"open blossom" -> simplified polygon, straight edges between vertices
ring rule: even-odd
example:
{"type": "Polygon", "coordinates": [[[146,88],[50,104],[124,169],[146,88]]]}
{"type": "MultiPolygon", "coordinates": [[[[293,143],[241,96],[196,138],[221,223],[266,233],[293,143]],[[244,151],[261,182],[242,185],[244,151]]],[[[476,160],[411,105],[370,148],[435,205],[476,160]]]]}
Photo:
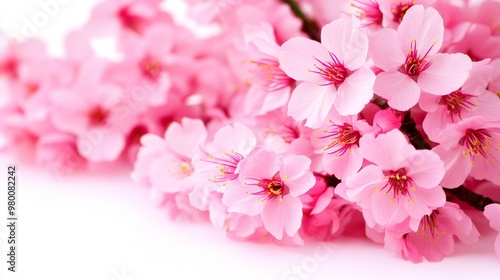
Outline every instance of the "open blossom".
{"type": "Polygon", "coordinates": [[[469,72],[472,66],[470,58],[462,53],[450,54],[438,53],[443,41],[444,28],[442,19],[438,12],[432,7],[426,8],[420,5],[409,8],[397,30],[387,28],[379,31],[372,36],[370,42],[370,52],[376,66],[385,71],[377,75],[374,87],[375,93],[387,99],[390,106],[395,109],[406,110],[417,104],[421,91],[440,96],[445,95],[459,88],[469,76],[469,72]]]}
{"type": "Polygon", "coordinates": [[[289,236],[294,236],[300,227],[302,219],[302,203],[299,197],[315,185],[315,178],[309,168],[311,162],[309,158],[299,155],[289,155],[283,158],[269,150],[261,149],[246,157],[242,165],[238,179],[240,183],[230,184],[226,187],[223,196],[223,202],[228,208],[228,212],[235,212],[253,216],[260,215],[265,228],[277,239],[282,239],[284,231],[289,236]]]}
{"type": "Polygon", "coordinates": [[[385,247],[390,250],[399,253],[405,260],[409,260],[415,263],[422,262],[424,258],[432,262],[440,261],[446,256],[453,252],[455,235],[463,244],[470,245],[478,241],[480,234],[471,220],[457,204],[448,202],[444,206],[437,209],[422,218],[416,231],[409,230],[403,230],[400,228],[386,231],[385,238],[385,247]]]}
{"type": "Polygon", "coordinates": [[[410,217],[410,227],[415,230],[420,220],[424,215],[428,215],[435,209],[444,205],[445,201],[445,193],[439,184],[444,174],[444,166],[437,154],[427,150],[417,150],[409,144],[404,135],[398,130],[393,130],[385,134],[380,135],[376,138],[369,134],[364,136],[360,141],[360,152],[365,159],[373,163],[366,166],[356,174],[348,178],[345,183],[336,188],[336,193],[348,200],[357,203],[362,210],[368,226],[373,227],[377,225],[388,227],[395,225],[410,217]]]}
{"type": "Polygon", "coordinates": [[[195,163],[197,168],[201,169],[208,181],[221,184],[222,186],[226,186],[227,181],[231,181],[238,178],[239,164],[254,148],[257,142],[256,138],[251,130],[246,126],[240,123],[233,123],[235,124],[225,126],[219,129],[215,134],[212,143],[207,149],[207,155],[202,157],[195,163]]]}
{"type": "Polygon", "coordinates": [[[454,124],[473,116],[480,116],[487,120],[491,121],[500,120],[500,99],[494,94],[486,89],[492,78],[493,66],[488,63],[488,60],[478,62],[474,62],[469,78],[466,81],[460,88],[446,95],[439,96],[423,93],[419,102],[419,106],[424,110],[428,112],[422,124],[425,132],[431,141],[439,142],[439,136],[448,124],[454,124]]]}
{"type": "Polygon", "coordinates": [[[364,120],[358,120],[358,115],[345,116],[341,116],[333,110],[328,119],[323,125],[312,134],[311,140],[313,144],[322,155],[322,162],[324,170],[340,179],[345,179],[354,174],[362,167],[363,159],[359,151],[359,142],[362,136],[372,131],[372,127],[364,120]]]}
{"type": "Polygon", "coordinates": [[[367,57],[368,47],[368,37],[360,28],[360,22],[356,17],[338,19],[324,26],[321,33],[321,43],[306,38],[293,38],[283,44],[279,57],[280,65],[287,75],[298,81],[303,81],[294,90],[288,105],[288,114],[298,121],[306,120],[306,126],[313,128],[319,127],[325,119],[332,106],[342,115],[358,114],[370,100],[373,95],[373,87],[375,76],[371,70],[363,68],[367,57]]]}
{"type": "Polygon", "coordinates": [[[500,142],[500,136],[499,121],[488,121],[478,115],[467,119],[455,125],[449,125],[442,132],[438,140],[440,144],[433,149],[441,158],[445,162],[446,173],[441,183],[442,186],[448,188],[455,188],[463,184],[469,174],[477,180],[486,179],[496,184],[500,184],[500,160],[500,154],[499,150],[500,142]]]}
{"type": "Polygon", "coordinates": [[[483,213],[485,217],[489,220],[491,228],[492,228],[496,231],[499,232],[499,234],[496,239],[494,244],[495,252],[498,257],[500,257],[500,208],[500,204],[491,204],[486,206],[483,213]]]}

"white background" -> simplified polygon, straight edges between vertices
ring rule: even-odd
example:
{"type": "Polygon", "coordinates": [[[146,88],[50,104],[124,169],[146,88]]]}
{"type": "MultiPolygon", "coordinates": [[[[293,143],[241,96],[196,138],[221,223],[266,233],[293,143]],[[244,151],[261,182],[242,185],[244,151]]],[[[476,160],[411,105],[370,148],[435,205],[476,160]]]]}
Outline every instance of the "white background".
{"type": "MultiPolygon", "coordinates": [[[[457,280],[462,279],[497,279],[500,274],[500,260],[494,255],[493,244],[496,235],[487,225],[487,221],[477,212],[478,228],[483,236],[478,244],[472,246],[456,245],[454,254],[439,263],[423,263],[415,265],[365,239],[343,238],[331,243],[308,242],[305,247],[282,247],[271,244],[259,244],[230,241],[225,235],[207,224],[196,224],[170,221],[164,211],[156,208],[150,203],[148,191],[132,182],[126,168],[111,174],[96,173],[59,176],[48,170],[22,163],[6,155],[0,155],[0,185],[7,186],[7,164],[17,164],[18,188],[18,254],[17,273],[6,272],[5,247],[7,209],[6,204],[6,187],[1,187],[0,200],[0,279],[105,280],[208,279],[421,279],[457,280]]],[[[95,0],[77,1],[69,0],[38,32],[39,36],[47,40],[53,53],[61,54],[63,34],[85,21],[95,0]]],[[[0,5],[0,28],[7,31],[13,36],[22,36],[23,18],[30,19],[41,9],[37,1],[25,0],[16,2],[1,0],[0,5]]]]}

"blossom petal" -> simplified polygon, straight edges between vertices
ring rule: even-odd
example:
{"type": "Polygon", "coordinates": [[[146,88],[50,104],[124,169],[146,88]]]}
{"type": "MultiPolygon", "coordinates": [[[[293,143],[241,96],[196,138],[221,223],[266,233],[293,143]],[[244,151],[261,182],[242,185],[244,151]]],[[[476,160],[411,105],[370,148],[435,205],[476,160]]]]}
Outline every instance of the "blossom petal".
{"type": "Polygon", "coordinates": [[[428,55],[433,55],[438,52],[442,45],[444,33],[444,25],[442,17],[437,10],[431,7],[425,8],[421,5],[414,5],[406,12],[400,25],[397,30],[400,40],[400,45],[403,50],[410,50],[410,45],[412,41],[415,41],[417,45],[417,53],[424,55],[432,47],[428,55]]]}
{"type": "Polygon", "coordinates": [[[377,75],[374,87],[375,93],[388,100],[388,104],[393,108],[401,111],[405,111],[417,104],[420,94],[420,88],[412,78],[402,73],[394,71],[395,72],[384,72],[377,75]]]}
{"type": "Polygon", "coordinates": [[[417,82],[421,89],[426,92],[437,95],[446,95],[460,88],[469,76],[470,71],[472,67],[472,62],[469,56],[460,53],[452,54],[447,54],[439,53],[432,57],[432,63],[429,68],[420,73],[417,82]]]}
{"type": "Polygon", "coordinates": [[[292,196],[298,196],[303,194],[313,187],[316,181],[315,177],[309,169],[310,169],[311,160],[307,157],[302,155],[289,155],[283,159],[280,170],[280,174],[281,178],[289,188],[289,194],[292,196]]]}
{"type": "Polygon", "coordinates": [[[346,116],[358,114],[373,97],[373,89],[376,77],[372,71],[367,69],[359,69],[350,75],[339,87],[334,105],[340,115],[346,116]]]}
{"type": "Polygon", "coordinates": [[[309,81],[314,82],[320,80],[320,75],[309,70],[316,70],[315,65],[319,63],[316,59],[323,61],[330,61],[331,59],[325,47],[318,42],[308,39],[300,37],[296,37],[289,40],[283,44],[279,53],[279,62],[281,67],[286,74],[292,78],[299,81],[309,81]]]}
{"type": "Polygon", "coordinates": [[[334,86],[321,86],[314,83],[304,82],[296,87],[291,96],[288,106],[288,115],[295,119],[297,121],[306,120],[306,126],[313,128],[321,126],[333,104],[337,93],[334,86]]]}
{"type": "Polygon", "coordinates": [[[289,237],[296,234],[301,225],[303,213],[302,212],[302,203],[299,197],[285,196],[281,199],[273,199],[267,202],[261,214],[261,217],[265,227],[273,236],[279,240],[283,239],[283,231],[285,231],[289,237]]]}
{"type": "Polygon", "coordinates": [[[386,71],[393,71],[399,69],[403,65],[405,61],[406,55],[398,44],[398,35],[396,31],[392,29],[385,28],[377,32],[370,37],[370,54],[376,66],[386,71]]]}

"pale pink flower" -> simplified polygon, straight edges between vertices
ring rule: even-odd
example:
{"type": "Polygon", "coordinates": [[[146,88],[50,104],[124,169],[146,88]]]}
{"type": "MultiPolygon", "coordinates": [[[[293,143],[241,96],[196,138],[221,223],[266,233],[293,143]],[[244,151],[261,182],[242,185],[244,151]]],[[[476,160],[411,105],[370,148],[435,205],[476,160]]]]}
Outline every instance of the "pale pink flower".
{"type": "Polygon", "coordinates": [[[123,89],[105,79],[107,63],[102,60],[94,59],[87,62],[81,66],[76,80],[70,88],[63,88],[52,91],[50,98],[53,105],[52,120],[57,128],[64,132],[72,133],[77,136],[77,145],[79,153],[88,160],[95,162],[117,160],[125,146],[126,135],[130,128],[130,119],[132,114],[125,114],[120,109],[120,103],[124,94],[123,89]]]}
{"type": "Polygon", "coordinates": [[[315,183],[315,178],[309,168],[311,162],[308,157],[297,155],[289,155],[283,158],[271,151],[261,149],[246,157],[241,166],[239,177],[240,184],[229,184],[224,191],[223,202],[228,208],[228,212],[235,212],[253,216],[260,215],[265,228],[277,239],[282,239],[284,231],[289,236],[294,236],[300,227],[302,219],[302,203],[299,197],[310,189],[315,183]]]}
{"type": "Polygon", "coordinates": [[[296,80],[302,82],[294,90],[288,105],[288,114],[297,121],[306,120],[306,126],[313,128],[319,127],[325,119],[333,105],[341,115],[358,114],[373,96],[373,86],[376,75],[369,69],[363,68],[367,57],[368,47],[368,37],[360,28],[359,19],[352,17],[338,19],[324,26],[322,30],[322,43],[303,38],[293,38],[283,44],[279,57],[280,64],[285,73],[296,80]]]}
{"type": "Polygon", "coordinates": [[[500,204],[491,204],[486,206],[483,213],[485,217],[489,220],[490,223],[490,227],[494,229],[495,231],[499,232],[499,234],[496,239],[494,245],[495,252],[498,257],[500,257],[500,204]]]}
{"type": "Polygon", "coordinates": [[[385,134],[380,135],[376,138],[370,134],[364,136],[360,141],[360,153],[367,160],[373,163],[366,166],[356,174],[347,178],[344,185],[336,188],[336,193],[350,201],[355,202],[362,210],[368,226],[373,227],[377,225],[388,227],[400,223],[407,218],[410,218],[410,227],[415,230],[420,220],[424,215],[428,215],[435,209],[444,205],[445,201],[445,194],[439,183],[443,177],[444,173],[443,163],[436,153],[426,150],[416,150],[399,130],[393,130],[385,134]]]}
{"type": "Polygon", "coordinates": [[[333,174],[338,178],[343,180],[358,172],[362,165],[363,159],[359,151],[359,142],[363,135],[373,131],[372,127],[364,120],[358,119],[358,115],[344,116],[339,115],[336,111],[332,110],[330,113],[327,121],[311,135],[311,142],[316,148],[316,152],[322,154],[322,162],[324,170],[329,174],[333,174]]]}
{"type": "Polygon", "coordinates": [[[449,124],[455,124],[469,117],[476,116],[480,116],[487,120],[491,121],[500,120],[500,100],[497,96],[486,89],[492,78],[493,66],[488,64],[488,60],[474,63],[469,77],[466,81],[460,88],[446,95],[439,96],[423,93],[419,102],[420,107],[424,110],[428,112],[422,124],[425,131],[430,140],[437,142],[442,131],[449,124]]]}
{"type": "Polygon", "coordinates": [[[206,177],[201,180],[217,183],[222,186],[226,186],[226,182],[234,180],[238,178],[239,164],[254,148],[257,142],[256,138],[251,130],[243,124],[236,122],[236,123],[222,127],[215,134],[213,140],[206,152],[207,156],[201,156],[199,160],[195,163],[196,168],[206,177]]]}
{"type": "Polygon", "coordinates": [[[469,57],[463,54],[451,54],[437,53],[441,47],[443,40],[444,28],[442,18],[434,8],[425,8],[419,4],[408,9],[397,31],[387,28],[379,31],[371,36],[370,51],[375,65],[385,71],[377,75],[374,87],[375,93],[388,100],[388,104],[395,109],[405,111],[417,104],[421,90],[436,95],[445,95],[459,88],[468,77],[472,65],[469,57]]]}
{"type": "Polygon", "coordinates": [[[481,117],[476,116],[466,119],[455,125],[449,125],[442,131],[438,139],[440,144],[432,149],[445,162],[446,173],[441,183],[444,188],[455,188],[461,185],[465,180],[469,174],[477,180],[485,179],[489,180],[496,184],[500,184],[500,174],[498,171],[500,168],[500,154],[499,150],[500,142],[500,121],[488,121],[481,117]]]}
{"type": "Polygon", "coordinates": [[[429,261],[434,262],[441,261],[445,256],[450,255],[453,251],[455,241],[454,239],[455,235],[463,244],[470,245],[476,243],[480,235],[472,221],[457,204],[448,202],[444,206],[437,209],[422,218],[416,231],[399,229],[391,230],[387,230],[385,236],[385,248],[395,252],[401,255],[403,259],[412,261],[414,263],[422,262],[424,258],[429,261]]]}
{"type": "Polygon", "coordinates": [[[265,21],[257,25],[245,25],[243,30],[248,54],[250,58],[249,72],[250,76],[246,82],[251,84],[245,97],[244,104],[245,113],[250,114],[261,115],[281,107],[287,103],[290,96],[293,79],[287,76],[280,67],[278,59],[278,55],[280,47],[277,43],[272,26],[265,21]]]}

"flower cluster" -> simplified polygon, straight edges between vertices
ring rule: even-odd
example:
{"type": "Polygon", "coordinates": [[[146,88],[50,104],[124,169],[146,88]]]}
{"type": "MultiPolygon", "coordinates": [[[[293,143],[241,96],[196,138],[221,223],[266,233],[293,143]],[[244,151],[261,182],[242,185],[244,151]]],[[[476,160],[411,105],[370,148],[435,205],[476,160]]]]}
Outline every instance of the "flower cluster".
{"type": "MultiPolygon", "coordinates": [[[[499,231],[499,205],[479,194],[496,193],[500,187],[500,28],[499,1],[393,0],[308,0],[296,1],[262,0],[186,0],[191,27],[179,22],[161,7],[162,0],[108,0],[95,7],[88,23],[67,36],[65,58],[50,57],[41,41],[34,39],[14,43],[5,35],[0,35],[0,89],[6,93],[0,96],[0,127],[5,148],[47,166],[59,175],[81,168],[93,168],[125,162],[133,164],[132,179],[150,189],[154,203],[166,209],[172,218],[207,220],[234,239],[300,245],[306,237],[329,241],[342,234],[362,233],[412,262],[437,261],[452,253],[455,241],[473,245],[480,235],[467,211],[474,211],[467,204],[483,211],[494,230],[499,231]],[[101,57],[92,44],[93,40],[111,36],[115,41],[115,58],[101,57]],[[197,31],[203,26],[216,29],[213,34],[200,36],[197,31]]],[[[497,238],[496,251],[500,257],[500,246],[497,238]]]]}

